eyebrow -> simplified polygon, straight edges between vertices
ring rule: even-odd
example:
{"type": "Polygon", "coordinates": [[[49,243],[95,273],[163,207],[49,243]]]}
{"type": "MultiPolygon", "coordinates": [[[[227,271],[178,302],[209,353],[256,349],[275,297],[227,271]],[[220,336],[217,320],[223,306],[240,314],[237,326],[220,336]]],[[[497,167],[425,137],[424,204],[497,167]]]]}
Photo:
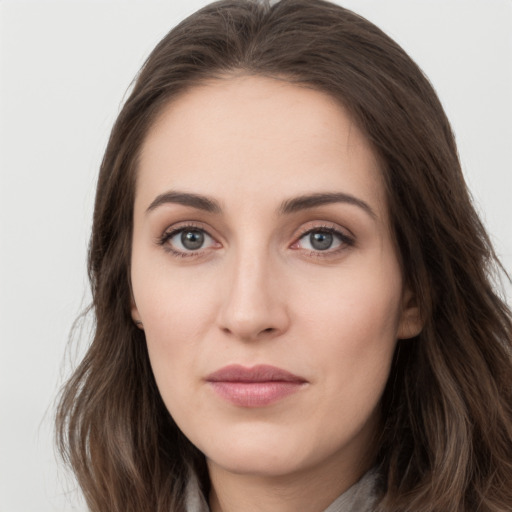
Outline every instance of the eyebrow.
{"type": "Polygon", "coordinates": [[[171,203],[184,205],[211,213],[221,213],[221,208],[219,203],[215,200],[199,194],[171,191],[170,191],[156,197],[146,210],[147,213],[164,204],[171,203]]]}
{"type": "Polygon", "coordinates": [[[364,201],[352,195],[344,193],[314,193],[316,194],[304,195],[284,201],[280,206],[279,213],[284,214],[288,214],[303,210],[334,203],[344,203],[356,206],[362,209],[374,219],[377,217],[373,209],[364,201]]]}
{"type": "MultiPolygon", "coordinates": [[[[329,204],[338,203],[344,203],[356,206],[360,208],[373,218],[377,217],[373,209],[364,201],[352,195],[338,192],[339,193],[316,193],[307,195],[303,195],[283,201],[278,210],[279,214],[284,215],[329,204]]],[[[179,204],[212,213],[218,214],[222,212],[220,205],[215,199],[205,196],[193,193],[174,191],[170,191],[159,195],[155,198],[146,210],[146,214],[164,204],[179,204]]]]}

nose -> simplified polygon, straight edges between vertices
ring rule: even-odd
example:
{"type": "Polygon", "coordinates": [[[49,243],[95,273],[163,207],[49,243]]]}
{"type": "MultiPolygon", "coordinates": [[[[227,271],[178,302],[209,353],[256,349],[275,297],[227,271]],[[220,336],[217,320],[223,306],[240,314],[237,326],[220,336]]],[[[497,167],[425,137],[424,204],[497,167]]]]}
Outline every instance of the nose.
{"type": "Polygon", "coordinates": [[[246,341],[274,338],[284,333],[289,328],[289,315],[286,307],[287,303],[286,291],[278,270],[267,253],[261,254],[241,254],[237,256],[236,261],[227,272],[227,282],[224,283],[222,301],[219,312],[218,325],[225,334],[238,339],[246,341]]]}

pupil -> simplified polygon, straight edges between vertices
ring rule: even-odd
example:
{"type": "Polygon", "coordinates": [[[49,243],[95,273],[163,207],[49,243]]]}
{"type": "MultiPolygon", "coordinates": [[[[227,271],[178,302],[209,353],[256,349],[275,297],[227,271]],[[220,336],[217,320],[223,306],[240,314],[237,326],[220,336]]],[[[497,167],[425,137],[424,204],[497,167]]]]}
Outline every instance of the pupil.
{"type": "Polygon", "coordinates": [[[181,241],[183,245],[186,249],[193,250],[199,249],[203,245],[204,241],[204,234],[199,231],[195,230],[193,231],[186,231],[182,232],[181,237],[181,241]]]}
{"type": "Polygon", "coordinates": [[[316,250],[328,250],[331,246],[333,241],[333,237],[332,233],[324,232],[318,232],[310,234],[310,242],[312,247],[316,250]]]}

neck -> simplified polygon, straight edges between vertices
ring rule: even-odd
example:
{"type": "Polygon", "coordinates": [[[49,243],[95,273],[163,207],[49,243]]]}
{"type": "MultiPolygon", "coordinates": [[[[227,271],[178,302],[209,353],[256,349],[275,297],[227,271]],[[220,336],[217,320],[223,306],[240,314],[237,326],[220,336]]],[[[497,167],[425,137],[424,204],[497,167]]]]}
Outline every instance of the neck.
{"type": "Polygon", "coordinates": [[[335,460],[331,463],[324,460],[321,466],[283,476],[274,476],[240,474],[228,471],[208,460],[208,465],[211,481],[210,508],[212,512],[284,512],[322,512],[340,495],[352,486],[369,468],[369,464],[361,464],[354,468],[344,468],[335,460]]]}

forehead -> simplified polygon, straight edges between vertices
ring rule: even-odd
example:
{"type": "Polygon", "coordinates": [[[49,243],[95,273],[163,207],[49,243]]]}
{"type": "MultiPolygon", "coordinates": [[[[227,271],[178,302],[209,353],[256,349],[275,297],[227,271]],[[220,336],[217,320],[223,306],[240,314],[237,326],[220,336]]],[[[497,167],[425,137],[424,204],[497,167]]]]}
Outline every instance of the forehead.
{"type": "Polygon", "coordinates": [[[178,189],[216,196],[221,201],[232,199],[234,194],[238,197],[259,197],[269,202],[281,200],[283,195],[292,196],[317,191],[339,191],[365,196],[377,209],[385,203],[381,174],[375,155],[368,142],[341,104],[325,93],[277,79],[252,76],[239,76],[213,80],[188,90],[165,107],[148,133],[141,152],[137,189],[137,201],[149,204],[155,196],[168,189],[178,189]]]}

